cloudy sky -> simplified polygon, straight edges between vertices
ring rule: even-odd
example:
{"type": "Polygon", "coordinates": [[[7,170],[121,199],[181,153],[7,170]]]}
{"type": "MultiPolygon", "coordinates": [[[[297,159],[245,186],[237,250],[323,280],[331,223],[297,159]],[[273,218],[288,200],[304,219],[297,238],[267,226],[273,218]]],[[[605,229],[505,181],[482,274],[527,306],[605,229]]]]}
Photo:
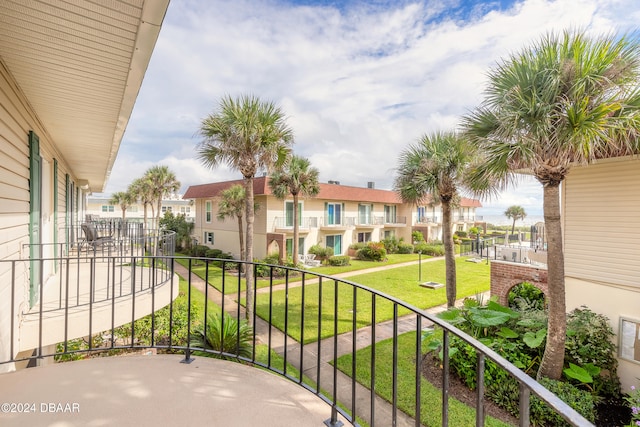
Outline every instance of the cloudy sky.
{"type": "MultiPolygon", "coordinates": [[[[639,0],[536,0],[514,1],[439,0],[425,1],[385,0],[362,1],[276,0],[171,0],[164,24],[109,181],[104,194],[125,190],[129,183],[154,164],[168,165],[182,183],[182,193],[190,185],[240,178],[240,173],[223,168],[205,169],[194,156],[201,120],[216,109],[222,96],[252,94],[281,105],[295,134],[294,153],[308,158],[319,169],[321,182],[336,180],[346,185],[363,186],[374,180],[376,188],[391,189],[398,153],[425,133],[456,128],[460,117],[475,107],[481,99],[487,72],[501,59],[538,39],[546,31],[577,27],[597,34],[633,31],[640,20],[639,0]]],[[[483,214],[501,214],[510,204],[522,205],[530,215],[542,214],[541,187],[527,178],[498,198],[483,201],[483,214]]]]}

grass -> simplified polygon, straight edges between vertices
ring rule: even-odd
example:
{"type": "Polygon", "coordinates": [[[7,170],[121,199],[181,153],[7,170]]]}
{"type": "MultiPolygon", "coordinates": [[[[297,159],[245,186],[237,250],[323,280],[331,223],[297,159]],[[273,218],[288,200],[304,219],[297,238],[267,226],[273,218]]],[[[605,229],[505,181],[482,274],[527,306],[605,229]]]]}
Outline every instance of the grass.
{"type": "MultiPolygon", "coordinates": [[[[222,269],[216,266],[210,264],[207,273],[206,264],[201,261],[196,263],[192,260],[191,265],[192,272],[204,280],[206,275],[208,274],[207,282],[221,292],[224,288],[225,295],[232,295],[238,293],[238,286],[242,292],[246,290],[246,283],[244,278],[239,278],[238,275],[227,272],[224,277],[224,287],[223,281],[222,269]]],[[[350,265],[338,267],[332,266],[323,266],[314,268],[308,272],[307,277],[315,278],[315,273],[329,275],[333,275],[341,273],[361,270],[419,260],[419,254],[390,254],[384,262],[363,261],[359,260],[352,260],[350,265]]],[[[266,288],[271,284],[276,285],[285,283],[285,278],[274,278],[272,282],[267,278],[257,278],[257,289],[266,288]]],[[[189,259],[177,258],[176,262],[189,269],[189,259]]],[[[289,279],[295,281],[300,279],[301,275],[291,275],[289,279]]],[[[423,259],[430,258],[425,255],[423,259]]]]}
{"type": "MultiPolygon", "coordinates": [[[[415,368],[416,346],[416,332],[411,332],[398,336],[397,395],[397,407],[411,416],[415,418],[415,368]]],[[[392,401],[392,389],[393,369],[392,365],[393,339],[388,339],[375,344],[375,390],[378,395],[390,402],[392,401]]],[[[442,399],[442,392],[425,379],[421,377],[421,394],[420,398],[421,406],[420,420],[423,425],[435,427],[442,425],[441,415],[442,399]]],[[[475,410],[449,396],[449,426],[475,426],[475,410]]],[[[367,388],[371,387],[371,347],[367,347],[356,352],[356,365],[355,374],[356,380],[367,388]]],[[[341,371],[350,376],[352,371],[352,355],[348,354],[337,359],[337,366],[341,371]]],[[[488,416],[484,425],[494,427],[505,427],[509,425],[488,416]]],[[[425,342],[422,346],[422,355],[426,352],[425,342]]]]}
{"type": "MultiPolygon", "coordinates": [[[[353,330],[354,320],[356,329],[369,325],[373,321],[372,296],[370,292],[333,280],[323,280],[321,284],[309,284],[303,287],[293,287],[285,291],[273,291],[272,296],[258,293],[256,300],[256,313],[271,323],[295,339],[307,343],[332,336],[336,330],[338,334],[353,330]],[[306,315],[302,326],[301,310],[302,306],[306,315]],[[268,313],[271,302],[271,315],[268,313]]],[[[445,287],[435,290],[426,289],[418,286],[418,265],[413,265],[350,277],[350,281],[364,285],[423,309],[447,303],[445,287]]],[[[490,267],[484,263],[473,263],[465,262],[465,258],[457,258],[457,298],[471,296],[489,289],[490,279],[490,267]]],[[[444,259],[423,264],[423,279],[445,283],[444,259]]],[[[393,315],[393,304],[387,300],[376,297],[375,321],[380,322],[391,319],[393,315]]],[[[400,308],[398,315],[408,314],[407,309],[400,308]]]]}

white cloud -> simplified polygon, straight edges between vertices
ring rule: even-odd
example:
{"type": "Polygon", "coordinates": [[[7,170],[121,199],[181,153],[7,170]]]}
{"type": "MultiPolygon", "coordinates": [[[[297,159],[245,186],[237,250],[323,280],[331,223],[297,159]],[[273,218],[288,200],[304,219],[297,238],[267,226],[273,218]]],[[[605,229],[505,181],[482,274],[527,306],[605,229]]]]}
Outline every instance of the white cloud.
{"type": "MultiPolygon", "coordinates": [[[[252,93],[282,106],[296,135],[295,152],[311,159],[324,181],[334,179],[350,185],[363,185],[374,180],[377,188],[390,188],[398,152],[427,132],[455,128],[459,118],[480,101],[487,71],[498,61],[540,37],[543,32],[579,26],[600,33],[634,28],[640,17],[635,0],[524,0],[503,11],[492,9],[491,3],[480,2],[471,10],[462,10],[460,1],[389,2],[372,6],[364,2],[345,2],[344,6],[299,6],[287,1],[249,1],[173,0],[170,6],[106,192],[122,190],[154,163],[168,164],[185,186],[241,177],[229,169],[207,170],[195,158],[198,124],[216,107],[221,96],[252,93]]],[[[516,191],[505,192],[500,198],[483,204],[502,209],[517,203],[538,212],[541,208],[541,189],[523,185],[516,191]]]]}

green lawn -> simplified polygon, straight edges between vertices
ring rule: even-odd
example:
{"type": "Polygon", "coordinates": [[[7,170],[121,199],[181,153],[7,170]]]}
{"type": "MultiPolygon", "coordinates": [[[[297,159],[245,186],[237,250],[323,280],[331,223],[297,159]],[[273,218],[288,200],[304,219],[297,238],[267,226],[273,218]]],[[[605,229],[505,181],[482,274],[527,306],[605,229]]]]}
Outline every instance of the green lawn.
{"type": "MultiPolygon", "coordinates": [[[[310,284],[303,287],[293,287],[287,291],[276,291],[271,294],[258,294],[256,301],[256,311],[259,316],[269,321],[269,304],[272,299],[271,323],[284,331],[285,311],[288,313],[286,333],[295,339],[307,343],[334,335],[334,326],[339,334],[353,330],[354,314],[357,329],[372,323],[372,294],[360,289],[356,290],[354,303],[354,287],[332,280],[324,279],[321,284],[310,284]],[[304,329],[301,323],[301,309],[304,305],[304,329]],[[319,300],[323,306],[319,321],[319,300]],[[336,286],[338,305],[335,304],[336,286]]],[[[446,303],[445,287],[433,290],[418,286],[418,264],[350,277],[349,281],[364,285],[423,309],[446,303]]],[[[490,267],[484,263],[465,262],[465,258],[458,258],[456,262],[457,266],[457,292],[458,298],[474,295],[489,289],[490,279],[490,267]]],[[[422,264],[422,279],[445,283],[444,259],[422,264]]],[[[380,322],[391,319],[393,315],[393,305],[385,299],[376,296],[375,322],[380,322]]],[[[407,314],[409,310],[399,309],[399,315],[407,314]]]]}
{"type": "MultiPolygon", "coordinates": [[[[313,268],[308,270],[307,280],[313,279],[317,277],[314,273],[329,275],[333,275],[341,273],[396,264],[418,260],[419,254],[389,254],[385,262],[379,262],[355,260],[351,260],[350,265],[338,267],[330,266],[324,266],[313,268]]],[[[197,262],[191,261],[192,272],[204,280],[206,275],[208,274],[207,282],[218,290],[222,292],[223,286],[222,269],[210,264],[207,272],[205,263],[201,261],[197,262]]],[[[226,273],[224,279],[224,293],[227,295],[238,294],[238,285],[243,292],[246,288],[246,284],[244,278],[239,279],[237,275],[230,273],[226,273]]],[[[258,289],[270,286],[270,282],[268,278],[262,278],[258,277],[257,286],[258,289]]],[[[272,282],[273,286],[285,283],[285,278],[279,278],[275,277],[272,282]]],[[[189,264],[189,260],[179,258],[175,260],[188,269],[189,264]]],[[[300,280],[301,275],[290,273],[290,282],[300,280]]],[[[431,257],[424,255],[421,258],[426,259],[431,257]]]]}
{"type": "MultiPolygon", "coordinates": [[[[397,400],[398,408],[415,418],[415,364],[416,338],[415,331],[398,336],[398,387],[397,400]]],[[[390,402],[392,401],[392,389],[393,369],[392,364],[393,340],[389,339],[377,343],[375,347],[376,354],[375,365],[375,390],[378,395],[390,402]]],[[[420,420],[423,425],[434,427],[442,425],[441,417],[442,397],[441,391],[422,377],[421,382],[421,409],[420,420]]],[[[449,396],[449,426],[475,426],[475,410],[449,396]]],[[[367,388],[371,387],[371,346],[356,352],[356,380],[367,388]]],[[[350,376],[352,367],[352,356],[348,354],[339,358],[336,364],[341,371],[350,376]]],[[[495,427],[505,427],[509,425],[488,416],[484,425],[495,427]]],[[[423,344],[422,355],[426,352],[425,342],[423,344]]]]}

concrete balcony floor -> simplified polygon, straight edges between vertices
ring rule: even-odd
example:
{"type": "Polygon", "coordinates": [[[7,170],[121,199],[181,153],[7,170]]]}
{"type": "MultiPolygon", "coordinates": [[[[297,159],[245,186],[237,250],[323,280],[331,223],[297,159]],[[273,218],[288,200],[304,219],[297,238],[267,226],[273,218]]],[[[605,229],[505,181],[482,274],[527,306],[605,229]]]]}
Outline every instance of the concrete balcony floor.
{"type": "Polygon", "coordinates": [[[290,381],[263,370],[233,362],[197,356],[191,364],[180,363],[183,355],[154,355],[150,350],[148,355],[133,355],[96,358],[31,368],[0,375],[0,404],[35,405],[35,413],[10,413],[4,405],[0,414],[0,423],[3,427],[14,426],[47,426],[64,427],[87,426],[245,426],[324,426],[323,421],[330,417],[331,408],[317,396],[290,381]]]}

